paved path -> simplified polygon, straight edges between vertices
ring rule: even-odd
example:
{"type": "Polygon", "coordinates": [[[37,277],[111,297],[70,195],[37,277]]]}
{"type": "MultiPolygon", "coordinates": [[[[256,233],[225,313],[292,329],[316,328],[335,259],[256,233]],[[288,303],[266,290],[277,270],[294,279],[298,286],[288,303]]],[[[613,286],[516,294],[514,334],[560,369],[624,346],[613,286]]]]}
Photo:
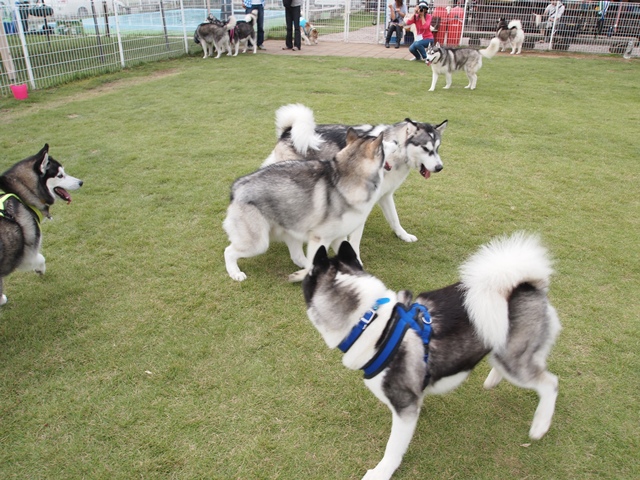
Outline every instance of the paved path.
{"type": "Polygon", "coordinates": [[[387,58],[404,59],[408,60],[413,57],[408,50],[408,46],[402,45],[399,49],[395,49],[393,44],[388,50],[383,44],[360,43],[351,43],[322,41],[322,37],[318,44],[309,46],[303,44],[300,51],[281,50],[284,46],[284,40],[268,40],[263,43],[266,49],[259,53],[290,55],[291,56],[329,56],[352,57],[377,58],[387,58]]]}

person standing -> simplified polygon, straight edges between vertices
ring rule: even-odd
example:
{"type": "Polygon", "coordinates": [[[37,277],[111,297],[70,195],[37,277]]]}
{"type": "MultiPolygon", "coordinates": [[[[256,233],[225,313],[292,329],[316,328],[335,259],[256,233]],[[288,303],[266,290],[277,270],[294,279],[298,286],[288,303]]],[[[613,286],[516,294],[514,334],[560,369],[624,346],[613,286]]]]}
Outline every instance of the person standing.
{"type": "Polygon", "coordinates": [[[253,10],[257,10],[257,48],[261,50],[266,50],[266,47],[263,46],[264,38],[264,0],[243,0],[243,4],[245,8],[245,13],[250,14],[253,10]]]}
{"type": "Polygon", "coordinates": [[[302,0],[283,0],[283,4],[285,8],[286,34],[285,46],[282,50],[301,50],[301,35],[299,22],[300,22],[302,0]]]}
{"type": "Polygon", "coordinates": [[[414,57],[409,60],[422,60],[426,59],[426,50],[425,48],[434,42],[434,37],[431,28],[431,21],[432,17],[428,12],[428,5],[425,0],[421,0],[415,8],[414,13],[410,18],[408,14],[405,18],[405,23],[408,25],[415,25],[416,32],[414,41],[409,48],[409,50],[413,55],[414,57]]]}

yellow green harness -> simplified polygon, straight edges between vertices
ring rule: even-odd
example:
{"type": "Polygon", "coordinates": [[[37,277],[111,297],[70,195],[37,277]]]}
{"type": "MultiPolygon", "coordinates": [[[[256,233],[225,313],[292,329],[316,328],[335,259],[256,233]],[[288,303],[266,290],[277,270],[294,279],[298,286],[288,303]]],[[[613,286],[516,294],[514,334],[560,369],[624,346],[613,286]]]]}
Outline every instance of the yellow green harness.
{"type": "Polygon", "coordinates": [[[36,215],[37,220],[39,225],[42,222],[43,218],[42,212],[36,208],[30,205],[26,205],[18,196],[12,193],[4,193],[0,192],[0,217],[6,218],[15,222],[15,218],[5,210],[5,202],[7,199],[12,197],[16,199],[21,203],[29,207],[36,215]]]}

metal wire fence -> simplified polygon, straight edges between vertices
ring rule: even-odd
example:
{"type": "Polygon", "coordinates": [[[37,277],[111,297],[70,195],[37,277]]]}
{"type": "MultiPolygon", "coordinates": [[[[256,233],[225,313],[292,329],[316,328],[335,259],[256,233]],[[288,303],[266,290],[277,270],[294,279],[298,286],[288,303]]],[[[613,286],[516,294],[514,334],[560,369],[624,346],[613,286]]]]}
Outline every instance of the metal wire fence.
{"type": "MultiPolygon", "coordinates": [[[[201,50],[192,40],[195,29],[210,14],[223,19],[233,12],[240,20],[245,13],[241,0],[46,0],[33,4],[26,0],[0,0],[2,11],[2,27],[0,31],[0,95],[10,95],[10,86],[24,84],[33,89],[46,88],[80,78],[116,70],[139,63],[179,56],[201,50]]],[[[545,12],[549,0],[435,0],[431,5],[431,13],[441,21],[435,39],[443,44],[476,46],[486,44],[496,33],[498,18],[521,20],[526,36],[524,49],[545,51],[552,50],[638,56],[638,39],[640,35],[640,4],[633,2],[619,2],[576,0],[565,3],[562,13],[555,22],[549,22],[545,12]]],[[[387,4],[396,0],[304,0],[301,14],[318,30],[320,42],[383,43],[387,22],[387,4]]],[[[267,38],[283,38],[285,34],[285,16],[281,0],[266,0],[264,29],[267,38]]],[[[418,0],[407,0],[410,12],[418,0]]],[[[404,37],[405,45],[411,42],[411,34],[404,37]]]]}

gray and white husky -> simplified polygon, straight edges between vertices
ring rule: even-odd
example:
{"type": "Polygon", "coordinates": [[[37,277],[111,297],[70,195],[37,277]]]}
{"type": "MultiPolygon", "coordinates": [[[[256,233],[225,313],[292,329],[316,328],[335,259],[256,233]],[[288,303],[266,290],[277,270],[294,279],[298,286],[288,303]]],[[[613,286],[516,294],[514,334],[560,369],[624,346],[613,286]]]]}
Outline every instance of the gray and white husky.
{"type": "Polygon", "coordinates": [[[214,48],[217,52],[216,58],[220,58],[224,50],[227,50],[227,55],[232,56],[232,51],[230,37],[230,32],[234,30],[237,22],[235,16],[231,15],[225,23],[213,17],[209,17],[207,22],[201,23],[197,28],[194,34],[194,42],[201,44],[204,52],[203,58],[212,57],[214,48]]]}
{"type": "Polygon", "coordinates": [[[15,270],[32,271],[42,275],[46,269],[45,258],[40,252],[42,237],[40,224],[44,217],[50,218],[49,208],[57,198],[70,203],[71,197],[67,190],[76,190],[82,186],[83,181],[66,174],[62,165],[47,154],[50,146],[46,144],[38,153],[19,162],[3,173],[0,178],[0,305],[4,305],[8,300],[3,291],[3,278],[15,270]]]}
{"type": "Polygon", "coordinates": [[[462,383],[477,363],[488,354],[493,368],[484,383],[486,389],[494,388],[504,378],[518,386],[537,391],[539,401],[529,433],[531,439],[540,439],[550,428],[558,390],[558,378],[547,370],[546,359],[561,327],[555,310],[548,301],[547,294],[552,267],[547,252],[536,236],[518,233],[508,237],[497,238],[484,246],[460,267],[461,281],[452,285],[421,294],[413,301],[409,291],[393,292],[378,279],[363,270],[348,242],[341,244],[337,257],[329,258],[324,248],[319,249],[313,261],[313,267],[302,284],[309,318],[330,348],[339,348],[344,352],[343,363],[349,369],[364,369],[366,386],[392,411],[392,428],[383,458],[374,469],[368,471],[364,479],[389,479],[399,466],[412,438],[425,395],[446,393],[462,383]]]}
{"type": "MultiPolygon", "coordinates": [[[[406,242],[415,242],[417,237],[409,233],[401,226],[393,195],[405,180],[412,169],[418,171],[423,178],[428,179],[432,173],[439,172],[444,168],[438,151],[441,144],[441,137],[447,125],[447,120],[437,125],[415,122],[407,118],[403,121],[395,124],[349,126],[340,124],[324,124],[316,125],[312,109],[300,104],[291,104],[279,108],[276,112],[276,132],[278,139],[277,144],[267,159],[263,162],[263,166],[286,160],[330,158],[344,146],[348,129],[352,128],[362,135],[374,136],[383,133],[385,144],[396,144],[393,153],[386,147],[385,159],[392,169],[384,172],[384,179],[376,201],[380,206],[387,221],[396,235],[406,242]]],[[[364,220],[348,239],[359,256],[360,244],[364,228],[364,220]]]]}
{"type": "Polygon", "coordinates": [[[237,56],[241,44],[243,48],[242,53],[246,53],[250,41],[253,48],[253,54],[257,54],[257,34],[254,28],[257,21],[257,10],[254,10],[247,14],[244,21],[237,21],[235,28],[232,35],[231,41],[235,49],[234,56],[237,56]]]}
{"type": "Polygon", "coordinates": [[[482,59],[485,58],[491,59],[498,51],[500,46],[500,40],[496,37],[494,37],[487,48],[482,50],[478,50],[471,48],[449,48],[442,46],[438,43],[427,48],[427,54],[425,62],[432,70],[432,83],[429,91],[434,91],[440,74],[444,74],[446,78],[446,84],[444,89],[449,89],[452,82],[452,72],[459,70],[464,70],[469,80],[469,84],[465,88],[473,90],[476,88],[477,78],[477,73],[482,66],[482,59]]]}
{"type": "Polygon", "coordinates": [[[505,18],[501,18],[498,20],[497,37],[500,41],[501,51],[505,51],[508,46],[512,48],[511,54],[520,54],[525,39],[525,35],[523,30],[521,20],[513,20],[507,23],[505,18]]]}
{"type": "Polygon", "coordinates": [[[231,242],[224,252],[227,271],[231,278],[238,281],[246,280],[246,275],[238,268],[237,259],[256,256],[267,251],[271,238],[284,241],[288,246],[293,261],[304,269],[289,276],[289,281],[302,281],[318,248],[323,245],[327,247],[345,237],[364,222],[375,203],[381,184],[385,165],[381,134],[376,137],[361,137],[352,129],[347,133],[346,146],[332,158],[321,160],[280,162],[260,169],[235,181],[231,190],[231,200],[223,226],[231,242]],[[308,242],[308,254],[305,258],[302,246],[304,242],[308,242]]]}

